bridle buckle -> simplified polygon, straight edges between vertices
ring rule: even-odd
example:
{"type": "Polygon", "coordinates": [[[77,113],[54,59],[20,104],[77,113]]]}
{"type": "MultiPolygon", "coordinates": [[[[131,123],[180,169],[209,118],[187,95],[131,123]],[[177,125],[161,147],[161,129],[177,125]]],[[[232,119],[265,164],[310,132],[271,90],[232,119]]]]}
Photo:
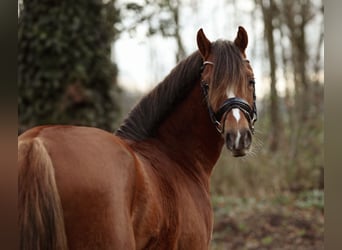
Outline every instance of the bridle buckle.
{"type": "Polygon", "coordinates": [[[214,120],[214,124],[217,131],[221,134],[223,133],[223,128],[221,123],[220,122],[216,120],[215,122],[214,120]]]}

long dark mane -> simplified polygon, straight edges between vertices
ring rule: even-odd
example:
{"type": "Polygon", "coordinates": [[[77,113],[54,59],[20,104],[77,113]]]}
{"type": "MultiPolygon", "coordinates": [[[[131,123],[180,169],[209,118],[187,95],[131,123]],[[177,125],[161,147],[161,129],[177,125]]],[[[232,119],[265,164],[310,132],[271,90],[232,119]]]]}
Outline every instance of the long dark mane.
{"type": "Polygon", "coordinates": [[[143,97],[141,101],[133,108],[115,134],[121,137],[137,141],[143,140],[152,136],[155,130],[175,105],[185,98],[186,96],[192,88],[195,82],[198,82],[200,78],[200,71],[202,60],[199,52],[196,52],[191,55],[179,63],[162,82],[157,85],[150,93],[143,97]]]}
{"type": "MultiPolygon", "coordinates": [[[[151,92],[144,96],[140,102],[133,108],[115,134],[123,138],[136,141],[140,141],[153,136],[160,123],[164,120],[172,109],[187,96],[190,91],[195,85],[195,83],[199,83],[201,70],[202,60],[200,53],[196,51],[177,65],[164,80],[155,87],[151,92]]],[[[242,59],[238,49],[231,41],[225,41],[219,40],[211,44],[215,58],[215,68],[213,82],[221,86],[213,86],[213,90],[219,87],[226,88],[229,82],[239,82],[235,79],[241,78],[242,59]]]]}

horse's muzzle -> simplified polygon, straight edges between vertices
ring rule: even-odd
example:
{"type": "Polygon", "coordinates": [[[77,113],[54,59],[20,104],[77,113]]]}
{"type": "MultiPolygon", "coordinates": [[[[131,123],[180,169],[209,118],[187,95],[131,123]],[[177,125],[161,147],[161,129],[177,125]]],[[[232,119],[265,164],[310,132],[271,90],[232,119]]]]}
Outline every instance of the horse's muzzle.
{"type": "Polygon", "coordinates": [[[234,157],[238,157],[246,155],[251,145],[252,141],[252,134],[250,130],[248,129],[244,129],[242,130],[233,130],[227,131],[226,136],[226,144],[227,148],[231,151],[234,157]]]}

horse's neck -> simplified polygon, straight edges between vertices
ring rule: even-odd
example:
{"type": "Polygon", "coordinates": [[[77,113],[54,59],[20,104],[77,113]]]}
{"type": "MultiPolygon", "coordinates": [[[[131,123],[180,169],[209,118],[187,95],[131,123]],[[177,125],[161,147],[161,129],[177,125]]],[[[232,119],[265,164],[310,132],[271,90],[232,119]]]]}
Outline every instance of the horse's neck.
{"type": "MultiPolygon", "coordinates": [[[[158,131],[158,140],[164,145],[168,155],[177,160],[185,163],[183,167],[194,168],[198,167],[204,169],[209,176],[219,156],[223,145],[223,140],[210,120],[207,108],[199,82],[191,91],[188,96],[180,103],[170,115],[161,125],[158,131]]],[[[197,171],[197,169],[193,169],[193,171],[197,171]]]]}

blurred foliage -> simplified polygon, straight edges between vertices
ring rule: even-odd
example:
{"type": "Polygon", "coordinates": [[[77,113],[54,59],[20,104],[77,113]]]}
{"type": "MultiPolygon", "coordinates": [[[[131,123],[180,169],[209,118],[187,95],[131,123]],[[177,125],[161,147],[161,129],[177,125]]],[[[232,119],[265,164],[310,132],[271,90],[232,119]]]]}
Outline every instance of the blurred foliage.
{"type": "Polygon", "coordinates": [[[213,238],[211,242],[211,249],[230,249],[234,250],[247,249],[253,250],[262,249],[298,249],[302,250],[323,249],[324,239],[324,215],[323,204],[324,194],[323,190],[314,190],[310,191],[305,191],[295,194],[288,192],[282,192],[266,198],[251,198],[213,195],[212,201],[215,216],[213,238]]]}
{"type": "Polygon", "coordinates": [[[186,53],[185,48],[181,34],[180,15],[180,9],[187,4],[178,0],[146,0],[143,2],[138,2],[130,1],[124,5],[123,12],[127,18],[122,23],[121,29],[133,35],[139,27],[144,27],[146,36],[161,35],[164,37],[170,37],[174,39],[177,45],[176,62],[177,62],[186,57],[186,53]]]}
{"type": "Polygon", "coordinates": [[[324,190],[312,189],[314,190],[307,190],[299,192],[298,194],[284,191],[284,192],[271,195],[268,197],[263,198],[249,197],[238,197],[218,195],[214,194],[212,197],[212,203],[215,213],[218,217],[229,214],[231,216],[237,214],[248,213],[252,210],[256,211],[264,211],[268,207],[279,208],[287,206],[290,206],[302,209],[317,209],[323,212],[325,207],[323,206],[324,200],[324,190]]]}
{"type": "Polygon", "coordinates": [[[324,193],[322,190],[314,189],[315,190],[311,190],[300,193],[298,201],[296,202],[296,206],[300,207],[301,208],[306,208],[315,207],[322,210],[324,209],[324,193]]]}
{"type": "Polygon", "coordinates": [[[24,1],[20,8],[18,31],[18,82],[19,128],[20,132],[39,124],[70,124],[94,126],[109,130],[114,130],[115,122],[119,114],[119,104],[118,99],[120,90],[116,83],[117,69],[116,65],[111,62],[111,48],[113,41],[117,38],[118,32],[114,25],[120,20],[119,13],[114,4],[116,0],[102,1],[97,0],[53,1],[32,0],[24,1]]]}
{"type": "Polygon", "coordinates": [[[127,23],[122,23],[123,25],[122,29],[128,32],[133,35],[136,31],[137,27],[143,23],[147,25],[146,35],[149,36],[160,34],[165,37],[174,37],[176,33],[177,25],[175,24],[175,20],[173,12],[176,10],[179,4],[178,0],[145,0],[141,2],[132,1],[125,4],[123,10],[125,14],[127,23]]]}

